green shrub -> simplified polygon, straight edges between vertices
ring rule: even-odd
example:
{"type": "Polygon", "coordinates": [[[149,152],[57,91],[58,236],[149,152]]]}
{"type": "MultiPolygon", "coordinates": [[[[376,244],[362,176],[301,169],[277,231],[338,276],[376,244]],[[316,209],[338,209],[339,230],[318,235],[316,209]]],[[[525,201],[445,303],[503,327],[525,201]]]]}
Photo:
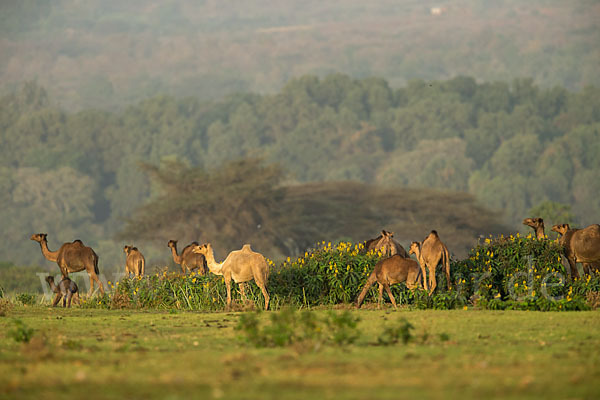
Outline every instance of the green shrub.
{"type": "Polygon", "coordinates": [[[36,302],[36,295],[35,295],[28,293],[21,293],[16,296],[16,300],[19,302],[23,305],[30,306],[35,304],[36,302]]]}
{"type": "Polygon", "coordinates": [[[404,344],[406,344],[414,338],[411,332],[415,327],[404,318],[401,318],[395,325],[385,326],[382,333],[378,336],[378,344],[387,346],[395,344],[400,341],[404,344]]]}
{"type": "Polygon", "coordinates": [[[342,346],[353,343],[359,336],[359,332],[357,328],[358,318],[347,311],[339,313],[333,312],[328,313],[322,318],[318,318],[316,314],[307,310],[300,312],[292,308],[286,308],[278,312],[270,312],[270,323],[261,325],[260,318],[261,312],[241,314],[236,329],[242,333],[240,339],[257,347],[283,347],[298,343],[311,344],[313,348],[318,348],[322,345],[327,344],[342,346]]]}
{"type": "Polygon", "coordinates": [[[13,338],[15,341],[19,342],[28,343],[31,339],[34,333],[34,329],[26,326],[21,320],[17,319],[13,320],[15,324],[15,328],[9,331],[9,336],[13,338]]]}

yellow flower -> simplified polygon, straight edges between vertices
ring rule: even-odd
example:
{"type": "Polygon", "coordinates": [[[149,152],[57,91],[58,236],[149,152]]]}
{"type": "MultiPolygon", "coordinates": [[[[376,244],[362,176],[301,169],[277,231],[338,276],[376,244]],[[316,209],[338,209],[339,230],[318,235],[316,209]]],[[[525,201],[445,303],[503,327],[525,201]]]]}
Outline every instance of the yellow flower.
{"type": "Polygon", "coordinates": [[[466,304],[463,308],[463,310],[468,310],[468,306],[467,308],[466,304]]]}

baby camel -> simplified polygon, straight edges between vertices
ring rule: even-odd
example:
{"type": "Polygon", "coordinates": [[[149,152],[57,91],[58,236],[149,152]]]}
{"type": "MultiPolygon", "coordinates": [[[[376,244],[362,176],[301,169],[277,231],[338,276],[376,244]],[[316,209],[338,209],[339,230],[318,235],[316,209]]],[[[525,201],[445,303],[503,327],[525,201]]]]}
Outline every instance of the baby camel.
{"type": "Polygon", "coordinates": [[[73,297],[77,304],[80,304],[80,301],[78,293],[78,288],[75,282],[74,282],[67,277],[64,277],[60,282],[58,286],[54,283],[54,278],[51,276],[47,276],[45,280],[46,280],[49,285],[51,289],[56,295],[52,304],[53,307],[57,305],[61,298],[63,299],[63,307],[71,307],[71,302],[73,297]]]}
{"type": "Polygon", "coordinates": [[[125,245],[124,248],[124,252],[126,255],[126,262],[125,271],[127,275],[134,274],[135,277],[143,276],[145,272],[145,259],[142,253],[136,247],[125,245]]]}
{"type": "Polygon", "coordinates": [[[536,236],[537,239],[543,239],[547,236],[545,236],[544,226],[544,222],[542,218],[525,218],[522,223],[534,229],[536,236]]]}
{"type": "Polygon", "coordinates": [[[426,237],[422,243],[416,242],[412,242],[409,250],[409,254],[415,254],[420,265],[423,281],[423,286],[425,290],[429,290],[429,296],[433,293],[437,285],[435,272],[438,264],[442,264],[444,266],[448,288],[451,289],[450,278],[450,262],[448,249],[440,239],[436,231],[432,230],[430,234],[426,237]],[[426,267],[429,272],[429,287],[428,289],[426,267]]]}
{"type": "Polygon", "coordinates": [[[418,286],[420,277],[420,271],[418,263],[409,258],[405,258],[397,254],[386,259],[380,260],[375,266],[359,296],[356,303],[356,308],[360,307],[368,291],[376,281],[379,286],[378,308],[381,308],[384,287],[395,309],[397,309],[397,305],[394,297],[390,289],[390,285],[403,282],[406,282],[406,286],[410,289],[414,289],[418,286]]]}
{"type": "Polygon", "coordinates": [[[253,280],[261,290],[265,301],[265,311],[268,307],[270,298],[266,288],[269,273],[267,261],[263,255],[252,250],[249,244],[245,244],[240,250],[230,252],[226,259],[221,264],[215,261],[213,248],[210,243],[200,245],[195,245],[192,250],[195,253],[202,254],[206,259],[209,271],[217,275],[222,275],[225,281],[227,292],[227,309],[229,309],[231,304],[231,281],[238,283],[242,297],[245,301],[245,282],[253,280]]]}

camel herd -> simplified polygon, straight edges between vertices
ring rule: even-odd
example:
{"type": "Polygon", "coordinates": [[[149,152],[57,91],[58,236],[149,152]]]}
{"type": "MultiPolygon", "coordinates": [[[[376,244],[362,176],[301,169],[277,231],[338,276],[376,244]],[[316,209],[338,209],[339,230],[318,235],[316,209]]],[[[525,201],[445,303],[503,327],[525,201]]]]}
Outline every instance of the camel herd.
{"type": "MultiPolygon", "coordinates": [[[[408,253],[393,237],[394,233],[382,229],[381,236],[365,241],[364,252],[375,250],[381,252],[384,258],[377,263],[357,299],[356,308],[360,306],[372,285],[377,282],[379,286],[379,306],[382,302],[383,290],[387,292],[394,307],[398,307],[389,287],[394,284],[404,282],[410,290],[422,286],[431,295],[437,286],[435,270],[441,264],[445,272],[448,289],[450,289],[450,262],[448,249],[434,229],[422,242],[412,242],[408,253]],[[411,254],[415,255],[417,261],[410,259],[411,254]]],[[[200,275],[209,271],[214,274],[223,276],[227,291],[227,309],[231,304],[231,281],[238,283],[243,300],[245,300],[245,283],[253,280],[261,290],[265,301],[265,309],[268,309],[270,297],[267,291],[267,285],[269,270],[268,263],[263,255],[252,250],[248,243],[239,250],[231,252],[221,264],[215,261],[213,249],[210,243],[202,244],[193,241],[178,254],[176,240],[170,240],[167,245],[171,250],[174,263],[181,265],[182,273],[197,271],[200,275]]],[[[90,278],[90,289],[87,296],[92,295],[95,281],[102,294],[104,290],[99,278],[98,257],[94,251],[79,240],[65,243],[56,251],[50,251],[47,242],[47,233],[33,234],[30,239],[38,242],[45,258],[58,264],[63,278],[57,287],[51,276],[46,279],[56,296],[53,302],[53,307],[63,298],[63,307],[67,301],[70,307],[72,297],[78,299],[77,285],[67,277],[70,272],[86,271],[90,278]]],[[[576,266],[577,261],[582,263],[586,274],[600,271],[600,225],[591,225],[583,229],[571,229],[568,224],[553,225],[552,230],[560,234],[558,241],[570,266],[572,277],[579,278],[576,266]]],[[[135,247],[127,245],[123,248],[126,255],[125,272],[137,276],[143,276],[145,272],[145,259],[141,252],[135,247]]],[[[527,218],[522,223],[533,228],[538,239],[545,239],[543,218],[527,218]]]]}

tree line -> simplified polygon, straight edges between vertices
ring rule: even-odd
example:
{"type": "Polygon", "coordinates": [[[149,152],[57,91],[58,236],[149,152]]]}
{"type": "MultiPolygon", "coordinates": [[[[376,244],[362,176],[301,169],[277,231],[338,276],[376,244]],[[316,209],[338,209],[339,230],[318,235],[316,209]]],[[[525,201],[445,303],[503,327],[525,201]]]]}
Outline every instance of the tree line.
{"type": "MultiPolygon", "coordinates": [[[[451,196],[464,191],[494,220],[492,231],[502,224],[516,230],[532,208],[550,209],[548,202],[567,208],[574,222],[582,225],[599,221],[600,213],[600,182],[597,178],[600,165],[600,89],[591,86],[575,93],[559,87],[541,89],[530,79],[479,83],[468,76],[439,81],[416,80],[397,89],[381,78],[354,79],[341,73],[321,78],[309,75],[293,79],[276,94],[237,93],[219,101],[201,101],[196,98],[153,97],[115,112],[90,109],[72,113],[60,108],[41,86],[32,81],[0,98],[0,188],[2,229],[1,254],[7,261],[32,262],[41,258],[26,238],[33,232],[48,232],[50,244],[80,238],[118,259],[113,240],[119,232],[131,232],[127,221],[136,221],[142,214],[162,216],[169,204],[158,201],[170,192],[181,210],[196,211],[197,227],[205,232],[230,224],[231,238],[241,227],[218,218],[201,228],[211,218],[210,209],[198,210],[197,204],[215,204],[224,218],[234,215],[249,226],[283,203],[290,209],[279,209],[291,230],[285,231],[299,249],[309,243],[309,233],[319,239],[308,220],[298,219],[290,210],[309,214],[315,208],[335,203],[335,185],[305,185],[316,182],[358,182],[339,186],[337,192],[352,196],[366,189],[351,185],[363,183],[377,190],[438,189],[451,196]],[[245,177],[259,186],[245,188],[232,171],[240,167],[261,173],[245,177]],[[248,192],[247,201],[236,197],[236,193],[248,192]],[[306,202],[316,203],[306,209],[306,202]]],[[[151,225],[139,227],[140,237],[152,241],[151,225]]],[[[469,234],[470,240],[483,233],[479,227],[469,234]]],[[[285,254],[288,245],[279,244],[279,254],[285,254]]],[[[414,202],[415,210],[427,203],[414,202]]],[[[225,240],[222,247],[234,244],[225,240]]],[[[185,231],[191,237],[197,232],[185,231]]]]}

